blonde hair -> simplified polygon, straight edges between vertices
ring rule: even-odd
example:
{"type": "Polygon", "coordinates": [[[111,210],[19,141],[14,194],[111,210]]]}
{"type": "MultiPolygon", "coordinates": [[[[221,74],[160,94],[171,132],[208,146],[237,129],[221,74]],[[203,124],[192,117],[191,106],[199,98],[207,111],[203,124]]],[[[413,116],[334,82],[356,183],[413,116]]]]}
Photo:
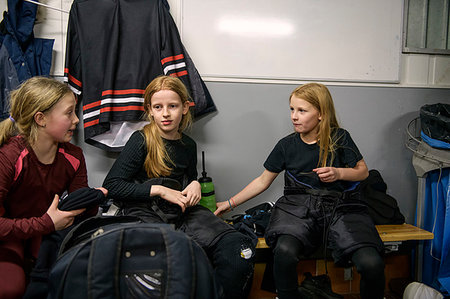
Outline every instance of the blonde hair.
{"type": "Polygon", "coordinates": [[[319,156],[318,167],[327,167],[327,161],[329,161],[329,166],[331,166],[334,159],[337,141],[335,135],[339,127],[331,94],[325,85],[317,83],[308,83],[298,87],[290,94],[290,99],[294,96],[302,99],[313,105],[319,112],[321,116],[321,120],[319,124],[318,136],[317,137],[320,150],[319,156]]]}
{"type": "MultiPolygon", "coordinates": [[[[189,100],[189,94],[185,86],[179,78],[168,76],[160,76],[156,78],[146,87],[144,95],[144,108],[146,113],[147,119],[150,123],[143,128],[142,131],[144,135],[147,148],[147,155],[144,164],[144,168],[150,178],[157,177],[166,176],[170,174],[172,170],[169,164],[173,164],[167,152],[159,130],[150,113],[151,101],[153,95],[157,92],[163,90],[170,90],[178,94],[184,106],[189,100]]],[[[180,134],[192,124],[192,117],[189,110],[184,116],[183,114],[178,130],[180,134]]]]}
{"type": "Polygon", "coordinates": [[[8,141],[12,136],[19,135],[24,136],[31,145],[37,141],[37,130],[38,126],[35,121],[34,117],[37,112],[44,112],[50,109],[64,96],[72,92],[67,85],[54,79],[45,77],[36,76],[29,79],[24,82],[15,90],[10,93],[10,117],[0,122],[0,146],[8,141]]]}

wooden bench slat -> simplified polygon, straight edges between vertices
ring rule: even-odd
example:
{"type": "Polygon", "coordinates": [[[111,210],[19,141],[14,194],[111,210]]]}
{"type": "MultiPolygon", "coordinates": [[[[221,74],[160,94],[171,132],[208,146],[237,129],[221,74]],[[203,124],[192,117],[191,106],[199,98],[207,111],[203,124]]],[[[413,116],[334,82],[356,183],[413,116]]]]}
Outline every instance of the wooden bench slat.
{"type": "Polygon", "coordinates": [[[403,224],[399,225],[377,225],[376,227],[382,241],[385,242],[396,241],[419,240],[428,240],[434,238],[434,234],[422,229],[409,224],[403,224]]]}
{"type": "MultiPolygon", "coordinates": [[[[382,241],[385,242],[405,241],[412,240],[428,240],[434,238],[434,234],[422,229],[409,224],[402,224],[400,225],[376,225],[376,228],[379,234],[382,241]]],[[[266,243],[264,238],[259,238],[256,248],[269,248],[266,243]]]]}

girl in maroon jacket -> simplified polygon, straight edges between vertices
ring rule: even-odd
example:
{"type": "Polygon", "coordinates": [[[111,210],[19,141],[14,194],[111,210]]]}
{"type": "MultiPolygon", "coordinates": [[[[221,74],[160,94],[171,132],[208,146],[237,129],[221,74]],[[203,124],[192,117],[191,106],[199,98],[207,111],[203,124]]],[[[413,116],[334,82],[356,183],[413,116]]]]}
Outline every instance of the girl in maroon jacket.
{"type": "Polygon", "coordinates": [[[64,229],[73,223],[75,217],[85,210],[62,211],[57,208],[59,197],[65,191],[70,192],[87,186],[87,172],[82,149],[69,143],[79,120],[75,113],[76,100],[74,95],[67,85],[50,78],[34,77],[25,82],[16,90],[11,93],[11,102],[10,117],[0,122],[0,288],[0,298],[21,298],[25,290],[26,284],[25,268],[28,262],[36,258],[39,250],[42,236],[56,230],[64,229]]]}

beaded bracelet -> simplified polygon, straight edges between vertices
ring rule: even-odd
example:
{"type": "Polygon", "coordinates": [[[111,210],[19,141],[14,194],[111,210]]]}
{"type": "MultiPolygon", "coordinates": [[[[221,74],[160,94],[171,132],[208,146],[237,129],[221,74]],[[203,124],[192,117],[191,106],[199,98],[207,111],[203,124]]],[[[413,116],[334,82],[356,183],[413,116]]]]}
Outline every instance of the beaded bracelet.
{"type": "Polygon", "coordinates": [[[233,202],[235,209],[237,206],[233,198],[229,199],[233,202]]]}
{"type": "Polygon", "coordinates": [[[233,211],[233,208],[231,204],[230,199],[228,199],[229,207],[230,205],[230,210],[233,211]]]}

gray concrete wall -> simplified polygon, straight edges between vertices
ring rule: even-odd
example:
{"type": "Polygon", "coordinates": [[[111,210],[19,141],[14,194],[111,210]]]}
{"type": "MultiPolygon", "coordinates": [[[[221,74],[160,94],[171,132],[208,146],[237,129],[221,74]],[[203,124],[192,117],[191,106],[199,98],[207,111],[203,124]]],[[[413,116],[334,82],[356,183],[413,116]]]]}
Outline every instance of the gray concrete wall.
{"type": "MultiPolygon", "coordinates": [[[[289,94],[297,86],[293,85],[206,82],[219,111],[206,116],[196,121],[188,134],[196,140],[198,145],[198,170],[201,175],[201,150],[205,151],[208,176],[212,177],[215,185],[217,200],[222,201],[227,199],[238,192],[263,171],[263,163],[278,140],[292,131],[288,101],[289,94]]],[[[382,87],[365,87],[329,86],[334,101],[341,126],[349,130],[364,157],[369,169],[379,169],[388,186],[388,193],[397,199],[408,223],[413,223],[417,196],[417,178],[411,162],[412,152],[405,147],[407,125],[412,119],[417,118],[421,105],[441,102],[450,104],[450,89],[382,87]]],[[[101,185],[116,156],[82,142],[81,124],[74,142],[81,146],[85,153],[89,175],[89,182],[92,187],[101,185]]],[[[283,179],[281,174],[266,192],[237,208],[234,212],[242,212],[246,209],[264,201],[274,201],[282,194],[283,179]]]]}

